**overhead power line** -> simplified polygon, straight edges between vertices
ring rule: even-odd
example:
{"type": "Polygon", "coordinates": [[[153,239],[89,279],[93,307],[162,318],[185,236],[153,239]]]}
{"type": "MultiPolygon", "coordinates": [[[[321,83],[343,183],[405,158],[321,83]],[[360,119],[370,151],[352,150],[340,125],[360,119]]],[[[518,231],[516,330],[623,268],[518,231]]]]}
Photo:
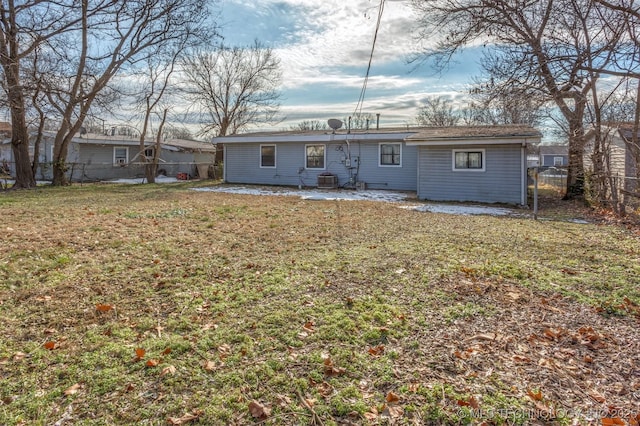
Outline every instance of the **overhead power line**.
{"type": "Polygon", "coordinates": [[[371,51],[366,72],[363,84],[358,101],[355,108],[353,116],[355,116],[362,113],[362,110],[366,91],[373,57],[378,33],[380,27],[382,15],[383,13],[385,0],[380,0],[377,19],[374,36],[372,44],[371,51]]]}

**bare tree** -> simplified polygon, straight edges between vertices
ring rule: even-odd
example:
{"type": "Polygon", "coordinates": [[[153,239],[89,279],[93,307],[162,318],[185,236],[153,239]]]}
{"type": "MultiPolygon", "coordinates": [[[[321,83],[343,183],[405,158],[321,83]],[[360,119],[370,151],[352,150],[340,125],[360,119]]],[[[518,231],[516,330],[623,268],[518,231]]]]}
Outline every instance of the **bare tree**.
{"type": "Polygon", "coordinates": [[[423,101],[423,105],[420,109],[416,117],[417,124],[421,126],[446,127],[455,126],[460,120],[460,115],[454,109],[452,99],[441,97],[435,97],[433,98],[428,98],[423,101]]]}
{"type": "Polygon", "coordinates": [[[23,61],[38,48],[52,39],[74,28],[81,20],[80,6],[73,0],[61,0],[54,2],[39,0],[31,0],[16,2],[12,0],[0,2],[0,65],[3,71],[4,86],[6,87],[12,126],[12,138],[11,143],[15,163],[16,181],[13,188],[30,188],[36,185],[35,178],[29,154],[29,133],[27,125],[26,104],[28,96],[25,92],[21,67],[23,61]]]}
{"type": "Polygon", "coordinates": [[[290,126],[290,130],[299,131],[327,130],[329,128],[327,122],[322,121],[318,120],[304,120],[294,125],[290,126]]]}
{"type": "Polygon", "coordinates": [[[15,5],[13,0],[0,5],[0,63],[3,67],[6,86],[10,88],[10,107],[12,115],[14,156],[16,160],[16,187],[30,187],[35,185],[32,168],[25,170],[25,165],[30,165],[28,146],[29,141],[25,118],[27,86],[21,83],[21,64],[41,46],[40,58],[34,66],[41,92],[46,95],[46,102],[54,111],[59,124],[55,137],[54,152],[53,183],[59,185],[68,183],[65,174],[68,145],[75,134],[79,131],[93,104],[108,89],[113,77],[127,68],[134,68],[140,61],[175,43],[206,35],[205,19],[208,15],[207,0],[167,0],[160,2],[141,0],[59,0],[55,1],[31,0],[15,5]]]}
{"type": "Polygon", "coordinates": [[[203,51],[184,59],[182,66],[185,79],[185,92],[197,109],[202,125],[201,134],[220,136],[233,134],[252,125],[272,122],[279,110],[279,99],[281,95],[278,89],[281,80],[280,61],[271,48],[266,47],[257,41],[247,48],[222,46],[211,52],[203,51]]]}
{"type": "Polygon", "coordinates": [[[374,115],[372,113],[360,112],[356,112],[351,116],[344,118],[343,122],[348,130],[357,129],[369,129],[370,127],[375,121],[374,115]]]}
{"type": "Polygon", "coordinates": [[[599,57],[601,62],[611,60],[605,55],[610,46],[605,40],[606,32],[602,27],[603,11],[590,0],[554,0],[525,2],[504,0],[412,0],[416,10],[420,15],[423,25],[422,38],[434,37],[439,40],[436,46],[425,50],[421,57],[432,57],[443,67],[459,49],[473,42],[493,43],[500,61],[493,61],[492,75],[495,79],[510,86],[538,92],[543,95],[559,109],[569,129],[569,162],[566,197],[582,196],[584,192],[584,173],[583,154],[586,136],[584,124],[584,115],[597,74],[584,72],[586,58],[599,57]]]}

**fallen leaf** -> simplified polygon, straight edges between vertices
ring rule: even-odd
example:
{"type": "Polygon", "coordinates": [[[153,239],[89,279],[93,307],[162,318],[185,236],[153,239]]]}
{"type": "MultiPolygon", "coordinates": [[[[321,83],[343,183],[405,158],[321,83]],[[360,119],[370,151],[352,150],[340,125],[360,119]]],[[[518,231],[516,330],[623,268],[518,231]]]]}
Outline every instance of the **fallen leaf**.
{"type": "Polygon", "coordinates": [[[179,418],[177,417],[170,417],[166,420],[172,425],[182,425],[193,420],[195,420],[199,418],[201,413],[199,412],[195,412],[191,413],[188,413],[179,418]]]}
{"type": "Polygon", "coordinates": [[[52,350],[56,347],[56,343],[53,341],[46,341],[48,342],[44,343],[43,347],[48,350],[52,350]]]}
{"type": "Polygon", "coordinates": [[[204,361],[203,366],[204,369],[208,371],[213,371],[216,367],[216,365],[214,361],[208,360],[206,361],[204,361]]]}
{"type": "Polygon", "coordinates": [[[616,417],[614,418],[602,418],[602,424],[603,426],[614,425],[626,425],[626,423],[621,419],[616,417]]]}
{"type": "Polygon", "coordinates": [[[254,418],[259,419],[265,419],[270,416],[271,412],[270,408],[254,400],[250,402],[248,407],[251,414],[254,418]]]}
{"type": "Polygon", "coordinates": [[[168,374],[170,374],[172,375],[176,373],[176,367],[172,365],[166,366],[168,367],[163,368],[160,374],[160,376],[164,376],[168,374]]]}
{"type": "Polygon", "coordinates": [[[154,359],[150,359],[144,364],[148,367],[155,367],[159,364],[159,360],[154,359]]]}
{"type": "Polygon", "coordinates": [[[517,355],[513,355],[512,359],[516,362],[528,363],[531,362],[531,359],[525,356],[515,354],[517,355]]]}
{"type": "Polygon", "coordinates": [[[107,304],[97,304],[96,306],[96,310],[100,312],[107,312],[113,309],[114,307],[113,305],[107,304]]]}
{"type": "Polygon", "coordinates": [[[386,395],[385,399],[387,403],[391,403],[398,402],[399,400],[399,396],[393,392],[391,391],[386,395]]]}
{"type": "Polygon", "coordinates": [[[145,349],[141,348],[136,348],[135,351],[136,360],[140,360],[144,357],[146,352],[145,349]]]}
{"type": "Polygon", "coordinates": [[[324,360],[324,371],[325,375],[332,376],[338,376],[344,374],[346,370],[343,368],[339,368],[333,365],[333,363],[331,359],[327,356],[324,360]]]}
{"type": "Polygon", "coordinates": [[[377,345],[377,346],[369,348],[368,353],[373,356],[377,356],[381,355],[384,351],[385,350],[385,346],[381,344],[377,345]]]}
{"type": "Polygon", "coordinates": [[[371,407],[369,411],[365,413],[364,412],[364,417],[371,422],[376,420],[378,418],[379,414],[377,409],[374,405],[374,407],[371,407]]]}
{"type": "Polygon", "coordinates": [[[62,393],[67,396],[72,395],[76,393],[80,390],[82,386],[78,383],[76,383],[68,388],[62,393]]]}
{"type": "Polygon", "coordinates": [[[57,330],[53,328],[48,328],[44,330],[44,334],[49,334],[47,335],[56,334],[57,332],[57,330]]]}
{"type": "Polygon", "coordinates": [[[459,406],[470,407],[476,409],[480,406],[477,400],[474,396],[472,396],[467,400],[457,400],[457,405],[459,406]]]}
{"type": "Polygon", "coordinates": [[[403,408],[401,406],[397,405],[389,405],[384,408],[384,409],[381,414],[383,416],[394,418],[399,418],[403,416],[404,412],[403,408]]]}
{"type": "Polygon", "coordinates": [[[312,321],[307,321],[303,326],[303,328],[306,332],[311,333],[312,333],[316,330],[314,330],[315,323],[312,321]]]}
{"type": "Polygon", "coordinates": [[[543,398],[541,391],[535,392],[528,390],[527,392],[528,396],[532,398],[535,401],[541,401],[543,398]]]}
{"type": "Polygon", "coordinates": [[[594,390],[590,390],[587,392],[589,396],[597,402],[602,403],[606,402],[606,398],[596,391],[594,390]]]}
{"type": "Polygon", "coordinates": [[[171,353],[172,349],[169,347],[167,347],[162,353],[162,355],[169,355],[167,354],[171,353]]]}
{"type": "Polygon", "coordinates": [[[15,361],[19,361],[23,360],[26,356],[26,353],[20,352],[16,352],[13,356],[13,360],[15,361]]]}

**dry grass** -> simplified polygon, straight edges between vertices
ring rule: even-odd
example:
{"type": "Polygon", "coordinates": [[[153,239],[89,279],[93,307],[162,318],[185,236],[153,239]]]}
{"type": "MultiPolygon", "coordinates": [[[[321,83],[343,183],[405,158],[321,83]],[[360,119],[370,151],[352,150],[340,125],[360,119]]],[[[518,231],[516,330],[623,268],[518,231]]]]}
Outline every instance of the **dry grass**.
{"type": "MultiPolygon", "coordinates": [[[[0,424],[316,424],[552,424],[600,424],[603,417],[625,419],[640,413],[640,360],[639,317],[640,240],[623,226],[482,216],[468,217],[406,211],[391,204],[368,202],[305,201],[291,197],[264,197],[190,191],[189,184],[139,186],[89,186],[0,194],[3,239],[0,273],[0,424]]],[[[547,212],[554,218],[584,213],[575,204],[568,213],[557,206],[547,212]]]]}

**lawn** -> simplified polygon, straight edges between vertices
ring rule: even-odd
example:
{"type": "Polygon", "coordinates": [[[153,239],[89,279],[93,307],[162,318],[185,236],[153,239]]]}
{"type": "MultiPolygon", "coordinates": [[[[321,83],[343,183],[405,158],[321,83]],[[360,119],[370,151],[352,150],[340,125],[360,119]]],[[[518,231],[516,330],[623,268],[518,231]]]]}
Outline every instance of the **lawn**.
{"type": "Polygon", "coordinates": [[[226,424],[323,425],[346,424],[604,424],[638,424],[640,409],[640,239],[634,230],[615,224],[569,222],[561,207],[541,213],[542,221],[521,217],[464,216],[412,211],[391,203],[363,201],[310,201],[294,197],[245,195],[192,191],[193,183],[153,185],[90,185],[0,193],[2,245],[0,253],[0,425],[226,424]]]}

